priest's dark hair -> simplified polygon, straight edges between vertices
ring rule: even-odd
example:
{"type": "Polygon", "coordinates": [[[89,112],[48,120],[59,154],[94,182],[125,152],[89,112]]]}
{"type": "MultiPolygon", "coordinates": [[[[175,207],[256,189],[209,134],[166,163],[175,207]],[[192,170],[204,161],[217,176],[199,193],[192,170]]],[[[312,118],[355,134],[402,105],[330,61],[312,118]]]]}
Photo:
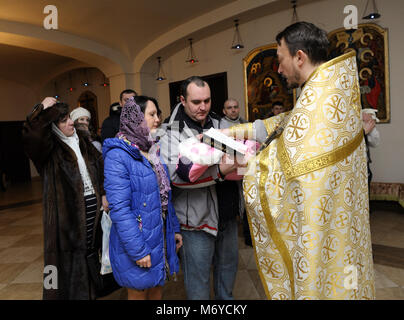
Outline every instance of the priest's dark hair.
{"type": "Polygon", "coordinates": [[[286,44],[291,55],[294,57],[299,49],[306,53],[312,63],[317,64],[325,62],[328,60],[328,49],[329,43],[326,32],[311,23],[305,22],[297,22],[287,27],[276,36],[276,41],[280,46],[282,38],[286,44]]]}

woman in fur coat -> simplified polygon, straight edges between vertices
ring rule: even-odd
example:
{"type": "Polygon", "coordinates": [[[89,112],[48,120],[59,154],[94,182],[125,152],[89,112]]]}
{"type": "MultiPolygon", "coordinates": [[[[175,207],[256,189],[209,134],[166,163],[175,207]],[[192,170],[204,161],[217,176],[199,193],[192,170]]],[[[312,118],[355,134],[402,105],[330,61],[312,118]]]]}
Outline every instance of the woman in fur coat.
{"type": "Polygon", "coordinates": [[[43,208],[44,244],[44,278],[43,299],[95,299],[95,290],[88,271],[87,256],[101,245],[101,239],[96,238],[96,231],[99,227],[101,205],[108,206],[103,187],[103,163],[102,156],[88,139],[75,130],[73,123],[69,116],[68,105],[58,102],[53,97],[46,97],[41,104],[37,105],[28,117],[23,128],[23,145],[26,153],[33,162],[42,179],[43,185],[43,208]]]}

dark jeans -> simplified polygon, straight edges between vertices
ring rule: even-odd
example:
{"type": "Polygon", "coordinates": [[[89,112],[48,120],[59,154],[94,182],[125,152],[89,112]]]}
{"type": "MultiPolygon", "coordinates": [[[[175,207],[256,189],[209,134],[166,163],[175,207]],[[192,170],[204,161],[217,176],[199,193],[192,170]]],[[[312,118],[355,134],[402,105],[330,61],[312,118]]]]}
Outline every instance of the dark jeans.
{"type": "Polygon", "coordinates": [[[188,300],[210,300],[210,274],[212,264],[213,266],[213,279],[215,299],[220,300],[233,300],[233,291],[238,265],[238,235],[237,220],[233,219],[226,224],[226,228],[218,233],[216,237],[203,231],[181,231],[183,239],[183,246],[180,250],[181,265],[184,273],[184,281],[188,300]]]}

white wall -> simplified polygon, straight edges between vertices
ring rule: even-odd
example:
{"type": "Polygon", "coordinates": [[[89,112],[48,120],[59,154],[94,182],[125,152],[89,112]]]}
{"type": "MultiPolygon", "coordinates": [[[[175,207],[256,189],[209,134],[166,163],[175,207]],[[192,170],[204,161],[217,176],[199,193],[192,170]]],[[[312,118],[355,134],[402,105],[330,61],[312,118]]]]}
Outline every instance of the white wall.
{"type": "Polygon", "coordinates": [[[27,115],[32,109],[38,98],[38,95],[35,91],[23,84],[19,83],[6,79],[0,78],[0,95],[1,99],[0,116],[0,121],[24,121],[27,115]]]}
{"type": "MultiPolygon", "coordinates": [[[[101,127],[103,120],[109,115],[110,99],[110,88],[101,85],[104,81],[104,75],[98,68],[88,68],[87,75],[84,72],[85,69],[76,69],[62,74],[49,82],[43,89],[41,93],[41,98],[48,96],[55,96],[55,87],[54,83],[56,82],[58,94],[60,96],[59,100],[65,102],[69,105],[71,110],[78,106],[78,100],[81,94],[86,91],[91,91],[97,96],[98,112],[98,117],[99,127],[101,127]],[[82,84],[86,79],[91,85],[87,87],[83,86],[82,84]],[[69,88],[72,86],[75,89],[70,93],[69,88]],[[71,83],[70,80],[70,73],[71,75],[71,83]]],[[[115,101],[119,101],[119,96],[117,96],[115,101]]]]}
{"type": "MultiPolygon", "coordinates": [[[[192,75],[205,75],[223,72],[227,72],[228,86],[228,95],[238,99],[242,107],[241,112],[244,116],[244,99],[243,58],[252,50],[257,47],[275,42],[276,34],[290,24],[292,13],[291,9],[245,23],[241,22],[239,27],[245,48],[241,51],[230,50],[234,29],[230,28],[198,41],[194,36],[193,48],[200,63],[191,66],[186,64],[187,48],[182,48],[169,56],[164,56],[164,50],[158,53],[163,57],[163,68],[168,79],[161,84],[152,80],[156,71],[155,57],[146,62],[143,68],[141,77],[142,83],[142,92],[155,96],[158,100],[163,110],[163,118],[169,115],[169,82],[181,80],[192,75]]],[[[404,31],[404,5],[402,0],[386,0],[378,2],[378,9],[382,16],[377,22],[381,26],[389,30],[390,93],[391,109],[391,122],[386,124],[378,124],[377,127],[381,134],[382,142],[380,146],[371,150],[372,160],[373,181],[384,182],[404,182],[404,171],[403,167],[404,151],[404,109],[401,102],[404,89],[402,78],[404,71],[404,65],[402,61],[402,54],[404,47],[402,32],[404,31]]],[[[345,5],[356,5],[360,18],[367,2],[363,0],[325,0],[299,7],[298,14],[300,20],[311,22],[324,29],[328,32],[343,27],[343,21],[346,16],[343,12],[345,5]]],[[[359,18],[359,23],[366,22],[359,18]]]]}

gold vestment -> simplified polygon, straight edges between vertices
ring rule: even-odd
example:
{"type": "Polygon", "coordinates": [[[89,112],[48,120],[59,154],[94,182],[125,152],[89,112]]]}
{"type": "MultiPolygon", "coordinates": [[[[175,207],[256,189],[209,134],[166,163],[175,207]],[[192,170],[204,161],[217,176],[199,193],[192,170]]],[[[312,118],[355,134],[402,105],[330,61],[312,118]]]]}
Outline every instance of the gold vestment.
{"type": "MultiPolygon", "coordinates": [[[[366,150],[360,114],[361,110],[358,76],[354,51],[323,64],[314,71],[305,84],[298,100],[292,111],[264,120],[269,135],[284,117],[288,117],[283,133],[254,158],[250,160],[243,184],[245,200],[258,270],[268,299],[375,299],[373,262],[370,231],[366,150]]],[[[251,131],[251,126],[240,125],[239,129],[247,128],[251,131]]]]}

